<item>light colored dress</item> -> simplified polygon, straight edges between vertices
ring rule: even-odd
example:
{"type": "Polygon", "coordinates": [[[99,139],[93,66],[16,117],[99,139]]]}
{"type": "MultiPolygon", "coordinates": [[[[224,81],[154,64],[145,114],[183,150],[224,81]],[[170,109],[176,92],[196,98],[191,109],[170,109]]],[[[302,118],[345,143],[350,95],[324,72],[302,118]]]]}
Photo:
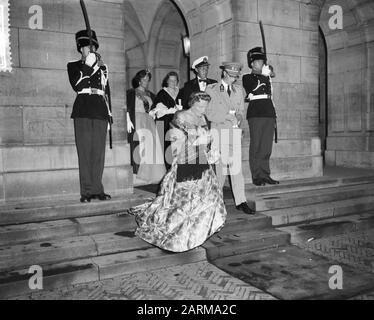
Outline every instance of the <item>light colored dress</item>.
{"type": "MultiPolygon", "coordinates": [[[[130,213],[134,214],[138,225],[136,235],[142,239],[162,249],[174,252],[182,252],[192,249],[201,245],[211,236],[222,228],[225,222],[227,214],[223,200],[222,192],[212,166],[206,163],[202,165],[198,164],[187,164],[191,167],[185,172],[201,172],[201,178],[192,178],[178,182],[177,175],[183,177],[183,172],[178,172],[178,168],[185,164],[187,159],[189,163],[198,155],[192,152],[197,149],[193,144],[201,131],[209,128],[198,127],[183,120],[182,111],[176,114],[172,123],[172,139],[173,161],[171,168],[164,178],[158,196],[152,201],[131,209],[130,213]],[[196,134],[187,135],[187,130],[196,134]],[[189,152],[186,158],[187,150],[193,153],[189,152]]],[[[207,152],[210,146],[205,145],[207,152]]]]}
{"type": "MultiPolygon", "coordinates": [[[[164,176],[166,172],[164,161],[163,149],[161,145],[159,135],[153,118],[149,114],[145,112],[143,101],[137,97],[135,99],[136,125],[136,134],[139,140],[139,149],[135,155],[141,159],[139,168],[137,174],[137,178],[141,179],[143,182],[151,184],[154,183],[156,184],[160,182],[164,176]]],[[[150,105],[152,105],[152,101],[150,97],[146,97],[150,105]]]]}

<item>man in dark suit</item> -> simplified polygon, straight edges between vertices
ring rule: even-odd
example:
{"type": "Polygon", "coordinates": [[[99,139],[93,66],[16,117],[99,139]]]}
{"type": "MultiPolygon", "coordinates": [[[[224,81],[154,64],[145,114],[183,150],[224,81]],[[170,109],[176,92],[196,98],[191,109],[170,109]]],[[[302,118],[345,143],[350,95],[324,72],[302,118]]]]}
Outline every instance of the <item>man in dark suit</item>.
{"type": "Polygon", "coordinates": [[[205,92],[207,85],[217,83],[217,81],[212,79],[207,78],[210,64],[208,62],[208,56],[204,56],[199,58],[194,61],[191,68],[195,72],[196,78],[185,83],[181,91],[183,109],[188,109],[188,100],[191,94],[192,93],[201,91],[205,92]]]}
{"type": "Polygon", "coordinates": [[[105,155],[106,139],[108,127],[111,117],[110,92],[108,80],[108,69],[96,53],[99,46],[95,32],[92,30],[92,52],[90,52],[90,43],[87,30],[83,30],[76,33],[76,39],[77,49],[82,55],[80,60],[68,63],[67,67],[70,83],[73,89],[77,94],[73,107],[71,118],[74,119],[75,140],[77,149],[79,164],[80,188],[81,202],[89,202],[93,199],[106,200],[111,199],[110,195],[104,193],[104,188],[102,183],[102,179],[104,167],[105,155]]]}
{"type": "Polygon", "coordinates": [[[274,134],[276,129],[276,113],[272,99],[272,89],[271,78],[275,76],[272,67],[266,64],[266,56],[263,48],[258,47],[249,50],[247,57],[248,61],[248,66],[252,69],[252,73],[244,75],[242,79],[244,88],[249,102],[247,113],[247,119],[249,124],[250,134],[250,147],[249,154],[250,168],[252,176],[253,184],[257,186],[263,186],[266,184],[278,184],[280,183],[270,177],[270,166],[269,162],[272,150],[274,134]]]}

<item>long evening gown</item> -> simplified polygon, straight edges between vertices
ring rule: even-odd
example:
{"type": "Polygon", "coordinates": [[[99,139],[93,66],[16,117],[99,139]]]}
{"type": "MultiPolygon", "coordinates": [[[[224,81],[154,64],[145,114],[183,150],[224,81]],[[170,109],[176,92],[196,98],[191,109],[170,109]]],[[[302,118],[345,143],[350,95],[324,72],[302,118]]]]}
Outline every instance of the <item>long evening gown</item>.
{"type": "Polygon", "coordinates": [[[183,252],[199,246],[215,233],[219,231],[224,225],[227,213],[224,205],[222,192],[214,171],[204,158],[205,152],[209,152],[209,145],[194,146],[193,143],[203,130],[208,131],[208,126],[198,126],[185,120],[182,113],[188,111],[181,111],[176,114],[172,123],[172,139],[173,161],[171,168],[162,181],[160,191],[156,198],[152,201],[136,207],[129,211],[135,216],[138,227],[135,234],[140,238],[162,249],[174,252],[183,252]]]}

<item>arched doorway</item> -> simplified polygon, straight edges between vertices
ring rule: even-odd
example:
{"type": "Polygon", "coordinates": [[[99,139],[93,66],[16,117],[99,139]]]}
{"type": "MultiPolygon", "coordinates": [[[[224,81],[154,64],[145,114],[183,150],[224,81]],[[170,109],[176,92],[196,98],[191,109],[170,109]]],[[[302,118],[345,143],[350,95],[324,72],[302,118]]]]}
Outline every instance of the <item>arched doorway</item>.
{"type": "Polygon", "coordinates": [[[320,27],[326,40],[327,70],[327,115],[328,121],[325,158],[328,165],[369,168],[374,165],[374,119],[373,96],[373,66],[371,62],[373,58],[372,31],[374,16],[370,13],[374,12],[374,3],[369,1],[337,0],[339,1],[326,0],[321,10],[320,27]],[[329,22],[331,15],[328,9],[333,5],[340,5],[343,10],[343,29],[331,29],[329,22]]]}
{"type": "Polygon", "coordinates": [[[146,0],[127,0],[125,4],[125,31],[126,37],[125,41],[126,45],[125,51],[126,59],[127,80],[128,88],[131,84],[131,80],[137,71],[148,67],[151,71],[153,76],[150,89],[156,93],[161,87],[161,83],[164,76],[171,70],[177,71],[180,75],[182,85],[188,78],[188,58],[184,56],[183,51],[181,35],[189,35],[187,24],[180,9],[174,1],[170,0],[158,0],[154,1],[154,6],[150,6],[146,0]]]}

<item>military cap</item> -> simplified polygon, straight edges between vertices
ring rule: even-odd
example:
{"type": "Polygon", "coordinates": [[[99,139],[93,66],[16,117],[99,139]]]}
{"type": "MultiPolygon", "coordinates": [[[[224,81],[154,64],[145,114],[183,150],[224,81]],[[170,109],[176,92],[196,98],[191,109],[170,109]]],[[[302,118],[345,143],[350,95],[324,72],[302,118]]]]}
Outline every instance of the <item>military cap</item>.
{"type": "MultiPolygon", "coordinates": [[[[91,45],[90,44],[88,32],[87,30],[81,30],[76,33],[75,36],[77,47],[78,52],[82,52],[79,50],[83,47],[91,45]]],[[[96,34],[94,30],[90,30],[92,31],[92,43],[94,47],[95,45],[96,51],[99,47],[99,45],[96,34]]]]}
{"type": "Polygon", "coordinates": [[[191,68],[196,70],[197,68],[205,66],[209,66],[210,64],[208,62],[208,56],[204,56],[199,58],[194,61],[191,68]]]}
{"type": "Polygon", "coordinates": [[[255,47],[248,51],[247,55],[248,65],[251,69],[252,68],[251,64],[256,60],[264,60],[265,63],[267,59],[263,48],[261,47],[255,47]]]}

